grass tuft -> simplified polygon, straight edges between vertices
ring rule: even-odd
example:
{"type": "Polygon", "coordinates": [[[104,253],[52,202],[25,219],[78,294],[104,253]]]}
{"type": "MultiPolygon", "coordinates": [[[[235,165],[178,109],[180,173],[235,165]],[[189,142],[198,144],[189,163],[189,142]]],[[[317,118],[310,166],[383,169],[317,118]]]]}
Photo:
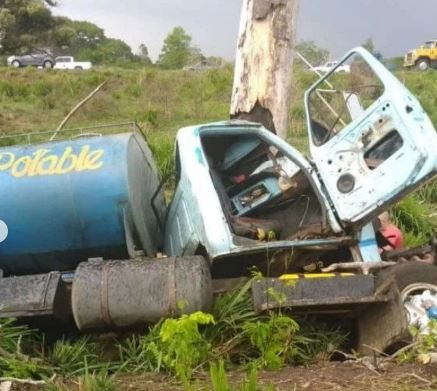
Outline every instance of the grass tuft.
{"type": "Polygon", "coordinates": [[[96,342],[91,341],[89,337],[82,337],[75,341],[65,340],[60,340],[56,342],[50,350],[47,356],[47,360],[56,370],[56,372],[64,376],[74,376],[84,374],[86,369],[99,370],[105,367],[106,363],[102,362],[103,350],[103,346],[96,342]]]}
{"type": "Polygon", "coordinates": [[[413,247],[427,242],[432,235],[435,234],[437,227],[437,220],[433,217],[433,213],[435,213],[435,207],[420,200],[419,195],[413,194],[401,201],[393,210],[394,219],[396,223],[404,233],[405,237],[406,245],[413,247]]]}

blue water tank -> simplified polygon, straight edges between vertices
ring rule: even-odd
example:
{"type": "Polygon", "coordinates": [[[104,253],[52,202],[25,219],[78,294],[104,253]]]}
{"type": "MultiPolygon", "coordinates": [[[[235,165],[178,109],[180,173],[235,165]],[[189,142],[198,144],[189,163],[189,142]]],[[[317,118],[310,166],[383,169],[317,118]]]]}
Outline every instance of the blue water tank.
{"type": "MultiPolygon", "coordinates": [[[[0,148],[0,267],[6,275],[36,273],[54,270],[74,270],[79,263],[89,258],[100,257],[111,259],[129,258],[136,250],[144,250],[147,255],[154,256],[162,241],[157,220],[151,206],[151,199],[159,184],[157,171],[150,149],[142,136],[135,132],[89,137],[37,145],[0,148]]],[[[164,214],[164,201],[161,194],[155,202],[161,218],[164,214]]]]}

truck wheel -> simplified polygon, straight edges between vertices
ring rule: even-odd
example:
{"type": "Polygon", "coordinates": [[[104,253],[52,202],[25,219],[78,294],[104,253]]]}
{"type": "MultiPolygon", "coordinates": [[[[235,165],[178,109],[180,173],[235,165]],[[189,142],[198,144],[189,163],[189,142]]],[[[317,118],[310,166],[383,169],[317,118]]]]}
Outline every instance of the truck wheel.
{"type": "Polygon", "coordinates": [[[78,70],[82,70],[84,69],[80,66],[77,66],[73,69],[78,70]]]}
{"type": "Polygon", "coordinates": [[[22,67],[21,66],[21,65],[19,61],[17,60],[13,60],[15,61],[12,61],[11,65],[16,68],[22,67]]]}
{"type": "Polygon", "coordinates": [[[416,64],[417,68],[422,71],[426,71],[429,68],[430,64],[429,60],[426,58],[421,58],[423,59],[419,59],[416,64]]]}
{"type": "Polygon", "coordinates": [[[426,314],[426,308],[422,305],[417,305],[417,298],[421,296],[424,292],[428,290],[437,303],[437,266],[419,262],[407,262],[396,265],[380,273],[378,277],[387,278],[393,275],[399,289],[406,313],[409,325],[417,325],[418,320],[426,314]]]}
{"type": "Polygon", "coordinates": [[[53,63],[50,61],[46,61],[43,63],[43,67],[46,69],[51,69],[53,67],[53,63]]]}

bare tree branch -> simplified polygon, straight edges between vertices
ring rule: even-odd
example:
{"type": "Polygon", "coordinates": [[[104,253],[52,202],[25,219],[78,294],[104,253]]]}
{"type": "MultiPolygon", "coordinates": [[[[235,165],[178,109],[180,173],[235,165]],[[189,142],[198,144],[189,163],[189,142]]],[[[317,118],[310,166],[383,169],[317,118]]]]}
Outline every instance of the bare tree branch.
{"type": "Polygon", "coordinates": [[[93,97],[106,83],[106,81],[102,83],[97,87],[85,98],[76,105],[67,115],[57,128],[52,136],[51,135],[50,141],[53,141],[56,137],[59,132],[66,124],[69,120],[75,113],[75,112],[93,97]]]}

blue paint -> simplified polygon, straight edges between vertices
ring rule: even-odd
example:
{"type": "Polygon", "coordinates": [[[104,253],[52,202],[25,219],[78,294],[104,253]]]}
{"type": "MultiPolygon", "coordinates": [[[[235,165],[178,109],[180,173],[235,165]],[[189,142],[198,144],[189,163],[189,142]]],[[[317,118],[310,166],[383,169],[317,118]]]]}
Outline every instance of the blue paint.
{"type": "Polygon", "coordinates": [[[194,151],[197,159],[198,163],[202,165],[205,165],[203,154],[203,153],[200,147],[196,147],[194,151]]]}
{"type": "Polygon", "coordinates": [[[370,224],[365,225],[358,234],[359,242],[359,247],[361,255],[363,262],[380,262],[381,260],[378,247],[376,240],[374,227],[372,223],[368,223],[370,224]]]}
{"type": "Polygon", "coordinates": [[[364,247],[373,246],[377,245],[377,243],[375,239],[367,239],[359,242],[360,246],[360,247],[364,247]]]}
{"type": "MultiPolygon", "coordinates": [[[[0,148],[0,219],[8,226],[8,235],[0,245],[0,268],[11,273],[16,273],[74,269],[78,263],[90,257],[115,257],[127,255],[124,217],[125,213],[132,231],[137,231],[143,245],[147,245],[150,241],[145,235],[140,225],[135,223],[135,217],[151,220],[147,201],[147,192],[143,185],[154,182],[146,175],[152,171],[146,169],[145,156],[133,134],[126,134],[88,138],[24,147],[0,148]],[[30,166],[18,162],[29,162],[29,158],[41,156],[41,151],[46,151],[46,161],[30,166]],[[134,198],[131,193],[137,182],[141,183],[144,195],[134,198]],[[89,151],[88,160],[82,159],[86,164],[79,165],[80,152],[89,151]],[[68,155],[75,156],[61,166],[60,159],[68,155]],[[7,169],[8,161],[13,155],[16,163],[7,169]],[[65,155],[65,150],[72,153],[65,155]]],[[[155,192],[156,186],[148,192],[155,192]]]]}
{"type": "Polygon", "coordinates": [[[437,320],[437,307],[432,307],[427,310],[427,314],[430,319],[437,320]]]}
{"type": "Polygon", "coordinates": [[[245,157],[251,152],[261,145],[261,141],[255,137],[251,136],[247,136],[245,137],[241,137],[241,140],[234,143],[229,147],[226,153],[223,164],[223,168],[226,170],[230,169],[245,157]]]}

